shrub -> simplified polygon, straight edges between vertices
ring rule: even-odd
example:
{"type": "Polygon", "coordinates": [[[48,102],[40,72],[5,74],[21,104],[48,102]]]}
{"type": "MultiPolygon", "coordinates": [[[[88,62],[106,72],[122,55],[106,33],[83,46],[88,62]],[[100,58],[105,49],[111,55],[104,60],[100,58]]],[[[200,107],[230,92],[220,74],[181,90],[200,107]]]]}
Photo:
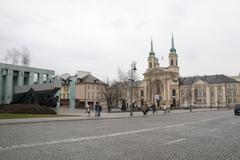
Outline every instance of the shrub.
{"type": "Polygon", "coordinates": [[[8,113],[25,114],[56,114],[56,112],[52,109],[48,107],[32,104],[10,104],[8,105],[1,105],[0,108],[0,113],[8,113]]]}

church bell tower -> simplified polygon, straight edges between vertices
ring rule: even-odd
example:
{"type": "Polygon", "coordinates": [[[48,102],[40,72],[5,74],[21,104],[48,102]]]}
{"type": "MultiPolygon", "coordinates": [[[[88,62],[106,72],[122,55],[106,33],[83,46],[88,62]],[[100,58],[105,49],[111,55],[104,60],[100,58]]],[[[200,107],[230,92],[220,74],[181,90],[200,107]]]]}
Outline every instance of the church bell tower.
{"type": "Polygon", "coordinates": [[[153,50],[153,42],[151,37],[151,49],[149,53],[148,62],[148,69],[153,69],[159,67],[159,63],[157,57],[156,59],[155,54],[153,50]]]}
{"type": "Polygon", "coordinates": [[[173,70],[178,72],[179,71],[178,62],[178,56],[176,52],[176,49],[174,47],[174,42],[173,33],[172,35],[172,45],[170,50],[169,59],[169,68],[172,68],[173,70]]]}

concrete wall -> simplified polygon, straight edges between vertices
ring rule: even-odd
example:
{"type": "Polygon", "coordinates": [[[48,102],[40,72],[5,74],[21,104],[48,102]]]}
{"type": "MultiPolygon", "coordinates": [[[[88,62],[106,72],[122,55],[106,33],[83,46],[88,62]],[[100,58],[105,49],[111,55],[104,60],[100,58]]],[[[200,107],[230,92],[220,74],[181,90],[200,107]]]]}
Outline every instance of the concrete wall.
{"type": "Polygon", "coordinates": [[[34,84],[34,73],[36,73],[39,75],[38,82],[36,82],[41,84],[44,83],[43,77],[46,77],[46,82],[49,82],[51,77],[55,74],[53,70],[50,70],[35,68],[23,66],[0,63],[0,104],[9,104],[12,100],[12,99],[14,92],[14,88],[17,86],[30,85],[34,84]]]}

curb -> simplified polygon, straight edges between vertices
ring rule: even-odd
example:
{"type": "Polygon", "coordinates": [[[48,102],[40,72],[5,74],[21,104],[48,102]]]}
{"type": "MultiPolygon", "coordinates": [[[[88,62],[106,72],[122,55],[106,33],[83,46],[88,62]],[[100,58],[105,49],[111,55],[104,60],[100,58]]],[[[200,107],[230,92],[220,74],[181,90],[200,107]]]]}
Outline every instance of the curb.
{"type": "MultiPolygon", "coordinates": [[[[41,119],[37,119],[40,121],[23,121],[17,122],[19,121],[13,122],[7,122],[5,123],[0,121],[0,126],[9,125],[25,124],[36,123],[53,122],[71,121],[83,121],[94,120],[98,120],[115,119],[122,119],[133,118],[146,117],[153,116],[164,115],[164,114],[160,112],[160,113],[153,114],[145,116],[144,115],[140,115],[129,117],[131,116],[126,116],[120,117],[122,116],[116,117],[103,117],[95,118],[97,117],[89,118],[81,117],[83,118],[78,117],[80,118],[66,119],[45,119],[47,120],[41,119]]],[[[173,112],[167,113],[171,115],[173,114],[190,113],[202,112],[211,111],[227,111],[225,110],[217,110],[213,109],[211,110],[202,110],[196,111],[196,110],[192,112],[187,111],[185,112],[181,112],[173,113],[175,112],[171,113],[173,112]]],[[[69,117],[71,116],[73,115],[69,115],[69,117]]]]}

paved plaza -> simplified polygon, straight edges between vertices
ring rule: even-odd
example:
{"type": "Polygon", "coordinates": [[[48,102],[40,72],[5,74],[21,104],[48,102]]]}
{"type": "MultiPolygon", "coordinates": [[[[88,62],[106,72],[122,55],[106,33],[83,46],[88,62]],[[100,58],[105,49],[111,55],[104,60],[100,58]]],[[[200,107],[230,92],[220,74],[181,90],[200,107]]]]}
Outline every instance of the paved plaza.
{"type": "Polygon", "coordinates": [[[0,160],[17,160],[21,159],[28,160],[36,159],[49,160],[96,160],[110,160],[114,159],[119,160],[136,160],[134,159],[150,160],[163,159],[190,160],[207,159],[205,160],[217,159],[221,160],[232,159],[239,159],[240,151],[240,116],[233,116],[233,111],[225,110],[211,110],[213,111],[171,113],[167,115],[161,114],[154,116],[141,116],[130,118],[112,118],[85,120],[61,121],[30,123],[14,124],[6,125],[0,125],[0,160]]]}

